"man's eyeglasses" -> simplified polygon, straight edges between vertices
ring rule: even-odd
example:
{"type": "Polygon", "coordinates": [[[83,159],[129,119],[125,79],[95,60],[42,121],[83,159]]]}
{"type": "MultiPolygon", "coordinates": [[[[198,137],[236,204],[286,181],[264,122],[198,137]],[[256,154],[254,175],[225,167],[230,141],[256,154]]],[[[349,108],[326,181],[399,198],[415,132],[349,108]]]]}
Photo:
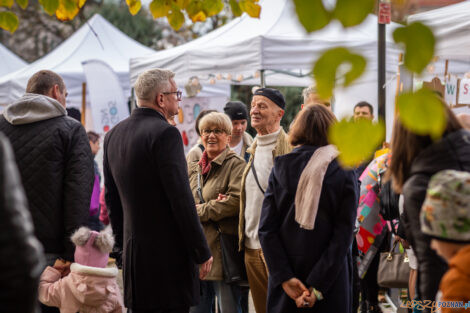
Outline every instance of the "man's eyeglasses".
{"type": "Polygon", "coordinates": [[[202,131],[202,135],[206,137],[208,136],[212,133],[217,136],[222,134],[226,132],[225,131],[220,129],[215,129],[211,130],[209,129],[205,129],[202,131]]]}
{"type": "Polygon", "coordinates": [[[177,91],[171,92],[163,92],[163,94],[176,94],[178,102],[179,101],[183,100],[182,99],[182,91],[178,90],[177,91]]]}

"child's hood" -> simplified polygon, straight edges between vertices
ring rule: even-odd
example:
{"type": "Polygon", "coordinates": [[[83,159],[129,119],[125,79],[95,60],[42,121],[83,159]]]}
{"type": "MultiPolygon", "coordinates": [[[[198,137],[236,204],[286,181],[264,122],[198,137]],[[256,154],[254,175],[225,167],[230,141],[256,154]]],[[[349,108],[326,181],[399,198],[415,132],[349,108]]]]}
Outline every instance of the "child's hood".
{"type": "Polygon", "coordinates": [[[100,305],[109,299],[109,295],[118,293],[115,279],[118,272],[117,268],[100,268],[84,266],[74,262],[71,266],[70,280],[68,282],[72,285],[70,289],[79,302],[85,304],[83,305],[96,306],[100,305]]]}

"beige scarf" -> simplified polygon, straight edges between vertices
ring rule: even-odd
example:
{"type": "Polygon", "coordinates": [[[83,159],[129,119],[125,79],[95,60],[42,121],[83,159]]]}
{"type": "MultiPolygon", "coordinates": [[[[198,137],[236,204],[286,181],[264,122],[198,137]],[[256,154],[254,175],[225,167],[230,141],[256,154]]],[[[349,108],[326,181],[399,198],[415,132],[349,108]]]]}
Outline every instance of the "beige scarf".
{"type": "Polygon", "coordinates": [[[314,152],[305,168],[302,172],[297,188],[295,198],[295,221],[300,224],[300,227],[310,230],[313,230],[316,218],[322,187],[323,180],[329,164],[337,157],[339,153],[335,146],[331,145],[327,145],[319,148],[314,152]]]}

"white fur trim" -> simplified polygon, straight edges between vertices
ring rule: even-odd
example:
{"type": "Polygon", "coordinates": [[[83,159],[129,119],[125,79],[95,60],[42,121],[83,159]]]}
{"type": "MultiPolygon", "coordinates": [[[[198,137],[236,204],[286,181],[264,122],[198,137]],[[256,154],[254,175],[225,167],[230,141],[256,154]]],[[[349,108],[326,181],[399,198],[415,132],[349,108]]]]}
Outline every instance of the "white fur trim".
{"type": "Polygon", "coordinates": [[[85,227],[80,227],[79,229],[75,231],[71,237],[71,241],[77,246],[81,246],[85,245],[90,237],[91,231],[89,228],[85,227]]]}
{"type": "Polygon", "coordinates": [[[112,230],[110,226],[108,226],[98,234],[94,241],[94,246],[95,246],[103,253],[109,253],[112,251],[114,244],[114,236],[113,238],[112,230]]]}
{"type": "Polygon", "coordinates": [[[105,268],[101,268],[86,266],[76,263],[72,263],[72,264],[70,268],[71,272],[89,275],[103,276],[106,277],[116,277],[118,273],[118,269],[115,267],[105,268]]]}

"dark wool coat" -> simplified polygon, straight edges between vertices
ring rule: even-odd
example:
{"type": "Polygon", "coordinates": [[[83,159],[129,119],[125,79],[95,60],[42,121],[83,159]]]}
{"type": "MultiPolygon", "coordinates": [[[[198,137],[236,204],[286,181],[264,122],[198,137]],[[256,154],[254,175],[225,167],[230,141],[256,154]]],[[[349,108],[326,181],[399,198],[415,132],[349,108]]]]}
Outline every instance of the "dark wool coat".
{"type": "Polygon", "coordinates": [[[71,234],[79,227],[85,225],[89,214],[89,208],[94,178],[93,165],[93,158],[85,129],[79,122],[67,116],[60,116],[32,123],[17,125],[10,124],[2,115],[0,121],[0,129],[9,139],[13,148],[21,179],[27,198],[34,225],[34,231],[36,236],[42,244],[46,253],[57,254],[72,262],[75,248],[70,239],[71,234]]]}
{"type": "Polygon", "coordinates": [[[104,144],[104,154],[105,198],[116,240],[117,247],[123,249],[124,300],[126,307],[136,310],[154,310],[187,307],[197,304],[199,300],[198,264],[205,262],[211,255],[197,214],[194,200],[189,185],[188,176],[181,135],[176,128],[168,124],[165,118],[155,110],[147,108],[139,108],[134,110],[129,118],[116,125],[106,136],[104,144]]]}
{"type": "Polygon", "coordinates": [[[411,175],[406,181],[403,188],[404,202],[404,213],[401,217],[405,227],[407,237],[416,255],[418,262],[418,271],[419,295],[421,300],[429,300],[433,301],[439,288],[439,284],[443,275],[447,270],[447,264],[430,246],[431,238],[421,232],[420,217],[421,208],[425,198],[428,184],[431,177],[441,170],[450,169],[470,172],[470,133],[466,130],[461,130],[456,132],[449,134],[439,141],[423,150],[414,160],[411,167],[411,175]]]}
{"type": "Polygon", "coordinates": [[[344,171],[335,159],[329,166],[324,178],[317,216],[313,230],[302,229],[295,220],[295,193],[302,172],[317,147],[309,146],[302,146],[295,149],[290,153],[275,159],[275,164],[269,179],[269,184],[263,204],[259,232],[261,244],[270,274],[268,286],[267,313],[296,312],[336,312],[347,313],[352,311],[350,276],[351,272],[350,246],[352,242],[358,197],[357,177],[353,171],[344,171]],[[290,299],[282,288],[281,283],[293,277],[300,279],[307,288],[313,287],[322,292],[324,299],[317,302],[312,309],[297,309],[294,300],[290,299]]]}

